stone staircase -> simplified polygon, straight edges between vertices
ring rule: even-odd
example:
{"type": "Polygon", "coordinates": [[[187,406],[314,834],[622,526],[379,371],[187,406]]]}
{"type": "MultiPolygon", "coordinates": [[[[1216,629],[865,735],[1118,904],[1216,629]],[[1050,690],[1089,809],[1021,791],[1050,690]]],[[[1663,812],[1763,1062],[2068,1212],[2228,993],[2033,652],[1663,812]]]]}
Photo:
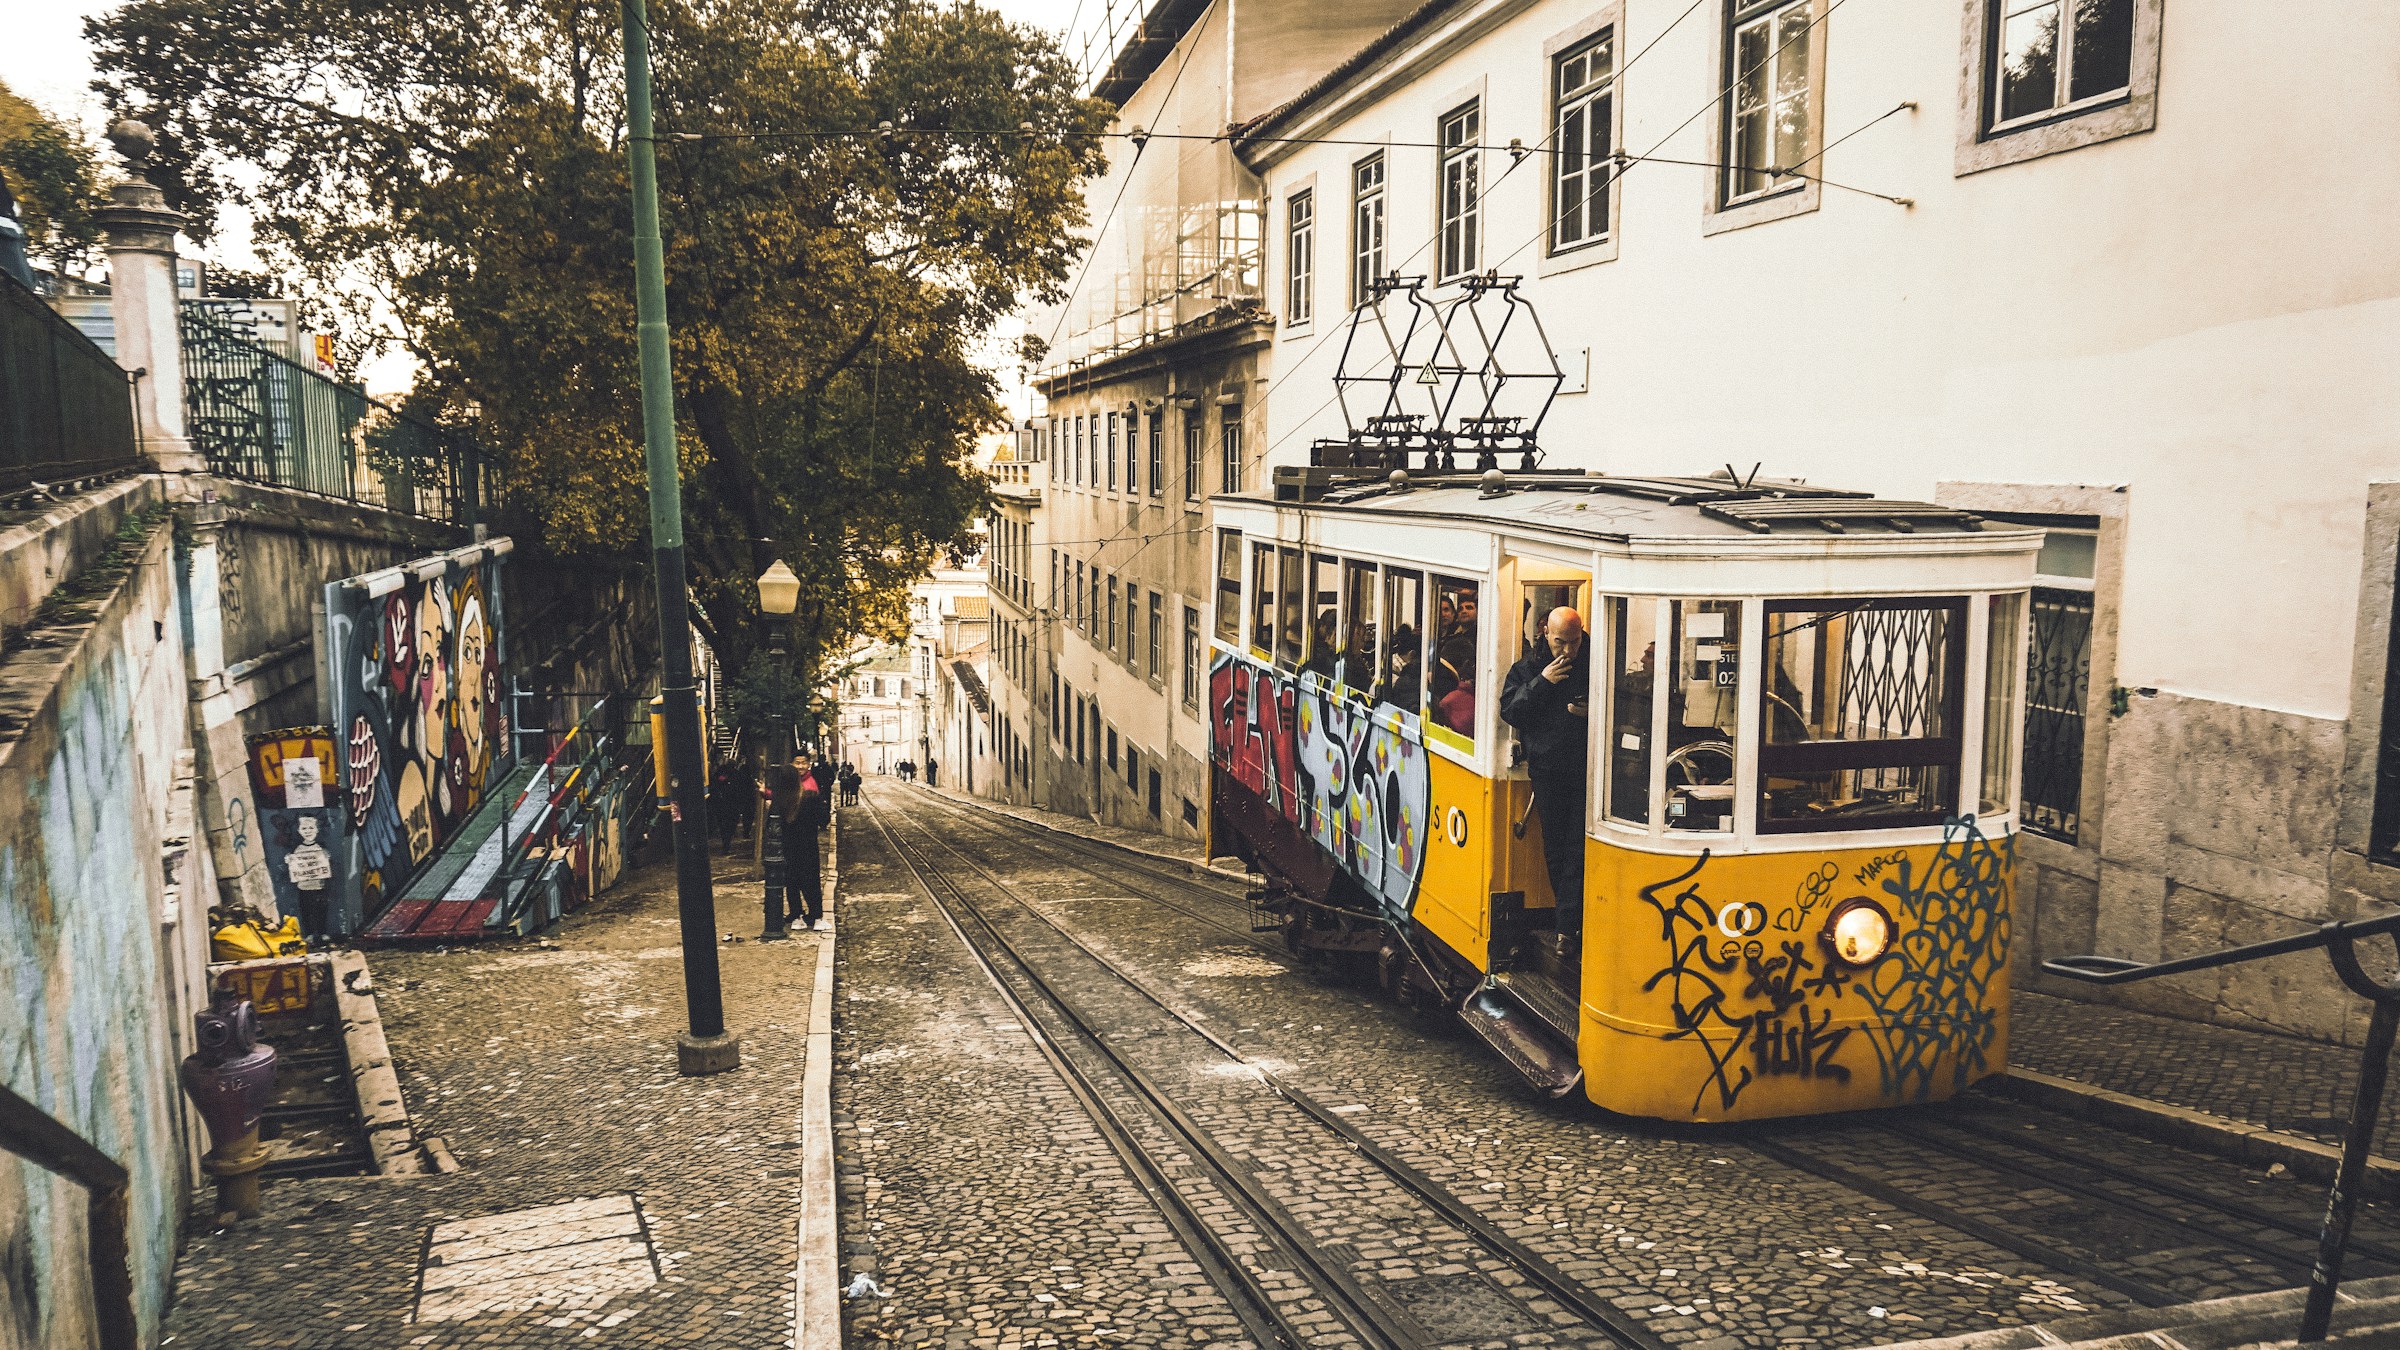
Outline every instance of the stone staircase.
{"type": "MultiPolygon", "coordinates": [[[[1878,1345],[1873,1350],[2026,1350],[2033,1347],[2069,1347],[2075,1350],[2263,1350],[2293,1346],[2307,1290],[2299,1288],[2165,1307],[2104,1312],[2036,1325],[2003,1328],[1950,1337],[1878,1345]]],[[[2348,1281],[2342,1286],[2329,1339],[2316,1344],[2338,1347],[2400,1347],[2400,1275],[2348,1281]]]]}

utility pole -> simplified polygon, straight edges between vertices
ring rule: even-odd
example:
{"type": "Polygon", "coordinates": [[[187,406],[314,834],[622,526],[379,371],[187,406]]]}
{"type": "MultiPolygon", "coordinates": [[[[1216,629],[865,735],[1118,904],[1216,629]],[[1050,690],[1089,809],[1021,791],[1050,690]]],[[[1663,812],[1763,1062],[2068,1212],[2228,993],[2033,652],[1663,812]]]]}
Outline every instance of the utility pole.
{"type": "Polygon", "coordinates": [[[740,1042],[725,1030],[706,819],[706,770],[693,677],[677,446],[657,200],[647,25],[644,0],[622,0],[630,163],[633,198],[636,296],[645,447],[663,664],[661,688],[667,745],[653,750],[667,755],[688,1025],[678,1042],[679,1070],[686,1075],[712,1074],[739,1067],[740,1042]]]}

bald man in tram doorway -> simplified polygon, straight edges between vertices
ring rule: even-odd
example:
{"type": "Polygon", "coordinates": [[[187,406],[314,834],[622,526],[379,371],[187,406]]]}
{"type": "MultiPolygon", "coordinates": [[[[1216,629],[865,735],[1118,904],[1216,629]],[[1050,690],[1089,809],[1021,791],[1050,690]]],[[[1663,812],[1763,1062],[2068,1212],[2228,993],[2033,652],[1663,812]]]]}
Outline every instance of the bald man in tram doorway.
{"type": "Polygon", "coordinates": [[[1540,817],[1547,870],[1558,905],[1556,917],[1562,957],[1579,951],[1583,909],[1584,831],[1588,786],[1589,656],[1583,617],[1574,608],[1562,606],[1548,614],[1542,644],[1509,670],[1503,689],[1499,715],[1517,730],[1526,752],[1535,805],[1540,817]]]}

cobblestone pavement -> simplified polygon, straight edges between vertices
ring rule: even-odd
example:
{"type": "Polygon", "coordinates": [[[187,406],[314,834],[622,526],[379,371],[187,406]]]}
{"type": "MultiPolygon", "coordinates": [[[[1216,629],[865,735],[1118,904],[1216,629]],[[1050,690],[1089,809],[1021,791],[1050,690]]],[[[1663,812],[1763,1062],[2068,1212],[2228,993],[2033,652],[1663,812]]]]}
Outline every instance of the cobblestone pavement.
{"type": "MultiPolygon", "coordinates": [[[[771,1347],[791,1344],[801,1176],[800,1076],[818,937],[719,947],[728,1024],[745,1041],[739,1070],[701,1079],[677,1075],[675,1045],[684,1014],[672,861],[660,846],[606,895],[541,942],[370,954],[381,1012],[419,1134],[444,1138],[463,1167],[447,1177],[286,1181],[267,1188],[262,1218],[213,1234],[200,1218],[179,1262],[167,1344],[230,1350],[450,1347],[771,1347]]],[[[719,931],[752,936],[761,928],[758,872],[745,855],[717,860],[719,931]]]]}
{"type": "MultiPolygon", "coordinates": [[[[2142,1012],[2021,991],[2015,997],[2011,1058],[2019,1067],[2338,1145],[2348,1116],[2360,1062],[2360,1050],[2263,1031],[2204,1024],[2142,1012]]],[[[2400,1123],[2388,1100],[2375,1151],[2383,1157],[2400,1157],[2400,1123]]]]}
{"type": "MultiPolygon", "coordinates": [[[[1240,1333],[1235,1317],[1110,1150],[990,983],[976,969],[864,811],[846,808],[842,835],[843,937],[837,957],[835,1124],[846,1288],[867,1280],[881,1292],[847,1302],[845,1343],[994,1347],[1066,1345],[1204,1346],[1240,1333]]],[[[896,786],[869,780],[868,799],[898,792],[896,786]]]]}
{"type": "MultiPolygon", "coordinates": [[[[1145,880],[1122,868],[1060,854],[1059,843],[923,792],[891,786],[876,795],[1004,876],[1019,894],[1301,1088],[1668,1339],[1695,1346],[1839,1346],[2042,1320],[2128,1301],[1744,1148],[1734,1135],[1622,1120],[1583,1107],[1532,1100],[1507,1070],[1477,1045],[1401,1013],[1370,993],[1299,972],[1247,939],[1247,911],[1230,885],[1216,917],[1185,896],[1174,909],[1144,898],[1145,880]]],[[[1227,1122],[1224,1142],[1272,1169],[1323,1147],[1321,1130],[1306,1139],[1227,1122]]],[[[1882,1175],[1899,1186],[1932,1185],[1947,1169],[1935,1159],[1897,1159],[1882,1175]]],[[[961,961],[947,932],[952,954],[927,951],[928,963],[961,961]]]]}

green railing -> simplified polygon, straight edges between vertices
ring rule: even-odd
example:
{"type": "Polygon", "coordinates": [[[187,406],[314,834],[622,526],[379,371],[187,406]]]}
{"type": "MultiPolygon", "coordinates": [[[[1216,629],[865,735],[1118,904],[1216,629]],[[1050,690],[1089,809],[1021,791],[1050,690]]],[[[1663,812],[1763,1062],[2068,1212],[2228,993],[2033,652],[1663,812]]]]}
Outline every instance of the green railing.
{"type": "Polygon", "coordinates": [[[473,440],[371,398],[358,386],[335,381],[258,343],[249,328],[222,307],[188,301],[178,307],[184,353],[188,435],[216,474],[385,507],[395,512],[464,524],[475,523],[485,498],[491,457],[473,440]]]}
{"type": "Polygon", "coordinates": [[[43,484],[97,477],[138,467],[139,457],[129,379],[123,369],[34,292],[9,275],[0,272],[0,495],[13,494],[43,484]]]}

